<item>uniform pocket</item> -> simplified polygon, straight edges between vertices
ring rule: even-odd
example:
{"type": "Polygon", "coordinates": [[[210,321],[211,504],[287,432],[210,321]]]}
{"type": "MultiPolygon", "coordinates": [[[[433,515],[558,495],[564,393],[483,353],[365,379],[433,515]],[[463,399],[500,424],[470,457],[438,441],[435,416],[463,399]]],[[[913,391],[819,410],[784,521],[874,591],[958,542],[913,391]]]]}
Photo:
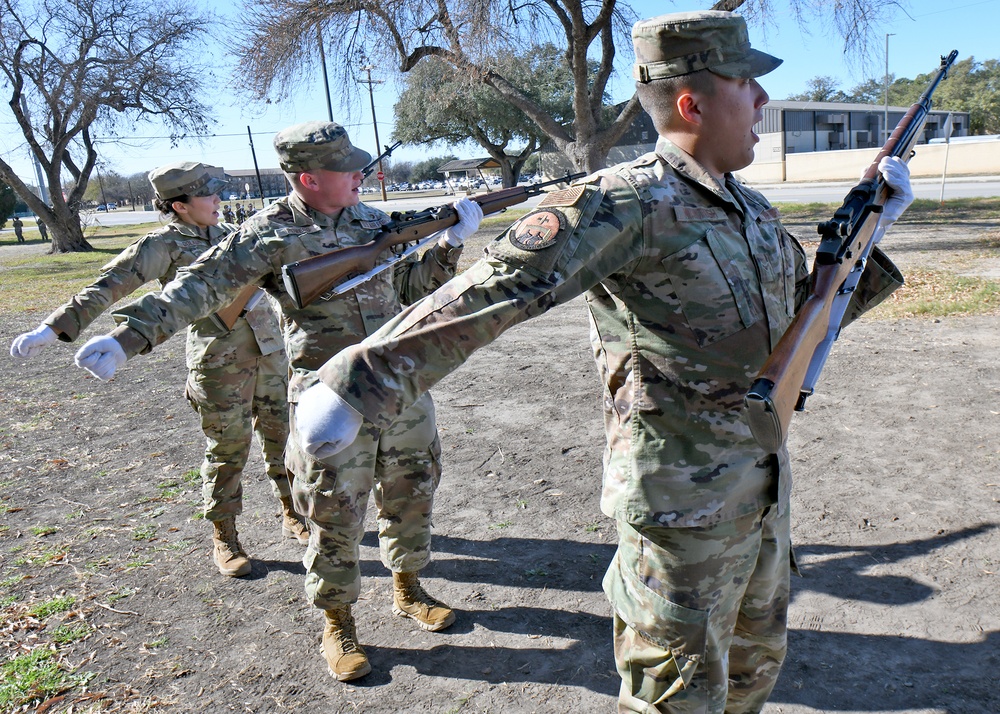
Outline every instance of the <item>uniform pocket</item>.
{"type": "Polygon", "coordinates": [[[619,531],[619,544],[614,558],[604,578],[603,585],[606,595],[620,618],[652,644],[695,664],[703,662],[706,655],[708,612],[685,607],[669,600],[647,585],[639,574],[639,569],[642,565],[641,538],[637,532],[630,528],[619,531]]]}
{"type": "Polygon", "coordinates": [[[704,237],[671,255],[661,261],[682,309],[686,321],[700,346],[706,346],[754,324],[763,317],[752,297],[752,285],[742,271],[748,267],[753,269],[749,256],[738,256],[728,246],[725,234],[717,228],[710,228],[704,237]]]}

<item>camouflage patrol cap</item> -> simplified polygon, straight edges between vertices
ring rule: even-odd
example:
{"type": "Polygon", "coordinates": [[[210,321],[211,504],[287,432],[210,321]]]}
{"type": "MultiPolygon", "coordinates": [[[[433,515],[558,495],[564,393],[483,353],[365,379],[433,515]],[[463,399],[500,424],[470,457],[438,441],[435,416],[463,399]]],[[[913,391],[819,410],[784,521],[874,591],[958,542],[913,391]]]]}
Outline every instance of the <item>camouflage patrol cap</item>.
{"type": "Polygon", "coordinates": [[[340,172],[353,172],[364,168],[371,160],[371,154],[352,145],[345,129],[341,125],[331,122],[313,121],[292,126],[280,131],[274,138],[274,148],[277,153],[282,170],[289,173],[305,172],[317,169],[323,169],[340,172]]]}
{"type": "Polygon", "coordinates": [[[752,78],[762,76],[778,67],[783,60],[751,48],[746,23],[743,17],[729,12],[717,11],[699,11],[667,14],[638,22],[633,26],[632,37],[636,60],[632,76],[642,84],[652,80],[680,76],[705,69],[727,78],[752,78]]]}
{"type": "Polygon", "coordinates": [[[225,189],[228,184],[223,169],[202,163],[192,162],[178,162],[156,168],[147,175],[158,199],[168,200],[182,196],[208,196],[216,194],[225,189]]]}

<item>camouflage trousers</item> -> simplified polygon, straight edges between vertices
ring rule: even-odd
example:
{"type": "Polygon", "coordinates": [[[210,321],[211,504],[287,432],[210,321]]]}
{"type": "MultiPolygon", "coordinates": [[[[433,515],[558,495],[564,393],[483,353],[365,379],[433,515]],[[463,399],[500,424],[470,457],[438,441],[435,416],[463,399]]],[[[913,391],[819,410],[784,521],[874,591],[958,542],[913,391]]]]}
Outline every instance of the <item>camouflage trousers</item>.
{"type": "Polygon", "coordinates": [[[374,491],[381,561],[393,572],[417,572],[430,561],[431,522],[433,498],[441,476],[441,449],[435,422],[434,408],[429,394],[425,394],[388,429],[380,432],[372,423],[365,422],[356,441],[344,451],[322,461],[315,460],[298,447],[293,430],[285,460],[289,471],[294,474],[293,499],[295,509],[309,521],[310,540],[303,562],[306,568],[305,591],[314,606],[325,610],[356,602],[360,593],[359,544],[363,536],[369,492],[374,491]]]}
{"type": "Polygon", "coordinates": [[[761,711],[777,679],[786,650],[786,618],[788,602],[791,547],[789,517],[771,508],[707,528],[640,528],[619,522],[619,546],[604,580],[604,589],[614,609],[614,646],[616,665],[622,679],[618,712],[641,712],[645,714],[744,714],[761,711]]]}
{"type": "Polygon", "coordinates": [[[189,371],[185,394],[199,416],[206,439],[205,457],[201,469],[205,519],[214,521],[242,513],[242,472],[248,459],[253,433],[257,435],[264,458],[266,472],[275,498],[290,495],[290,485],[284,462],[284,455],[289,429],[289,418],[287,402],[287,362],[283,350],[272,354],[218,368],[193,369],[189,371]]]}

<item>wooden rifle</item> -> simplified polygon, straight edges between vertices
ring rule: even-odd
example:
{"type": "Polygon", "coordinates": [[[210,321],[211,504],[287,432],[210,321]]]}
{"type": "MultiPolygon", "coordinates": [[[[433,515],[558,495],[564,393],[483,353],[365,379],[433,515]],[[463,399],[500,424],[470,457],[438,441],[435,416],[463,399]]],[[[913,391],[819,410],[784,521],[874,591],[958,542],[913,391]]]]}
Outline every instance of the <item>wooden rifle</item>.
{"type": "MultiPolygon", "coordinates": [[[[328,299],[348,291],[401,261],[434,239],[435,234],[459,222],[459,217],[452,205],[446,204],[420,211],[394,212],[390,214],[391,221],[382,228],[370,243],[346,247],[283,266],[282,273],[286,289],[297,307],[302,308],[319,299],[328,299]],[[406,249],[395,253],[383,263],[378,263],[379,256],[392,248],[411,243],[406,249]]],[[[470,198],[481,206],[484,215],[494,214],[542,192],[543,188],[583,177],[586,173],[577,173],[534,185],[509,188],[470,198]]]]}
{"type": "MultiPolygon", "coordinates": [[[[231,330],[238,319],[254,308],[263,296],[263,292],[258,290],[255,286],[247,286],[238,295],[234,302],[209,316],[213,323],[220,329],[231,330]]],[[[402,142],[396,142],[390,146],[386,146],[384,151],[362,169],[363,178],[367,178],[374,170],[382,159],[389,157],[395,149],[401,146],[402,142]]]]}
{"type": "Polygon", "coordinates": [[[209,318],[219,329],[227,331],[232,330],[238,319],[254,308],[264,296],[264,291],[254,285],[245,286],[231,304],[211,314],[209,318]]]}
{"type": "Polygon", "coordinates": [[[860,183],[851,190],[831,220],[819,224],[818,231],[822,238],[816,254],[811,275],[811,293],[761,369],[745,398],[747,418],[754,439],[767,453],[776,453],[786,441],[793,411],[803,411],[805,400],[811,394],[833,343],[837,338],[845,310],[876,241],[882,234],[877,229],[884,204],[891,191],[879,174],[878,166],[883,157],[894,156],[906,162],[910,159],[932,106],[931,96],[957,58],[957,49],[946,57],[942,56],[940,66],[930,84],[918,101],[911,106],[864,174],[860,183]]]}

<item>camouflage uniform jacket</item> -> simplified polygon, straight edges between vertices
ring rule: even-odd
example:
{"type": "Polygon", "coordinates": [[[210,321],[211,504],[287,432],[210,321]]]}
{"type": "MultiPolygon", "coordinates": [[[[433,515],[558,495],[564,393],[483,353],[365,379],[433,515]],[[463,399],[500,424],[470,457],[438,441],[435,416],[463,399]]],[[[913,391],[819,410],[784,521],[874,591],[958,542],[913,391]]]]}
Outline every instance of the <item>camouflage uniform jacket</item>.
{"type": "Polygon", "coordinates": [[[280,302],[284,338],[292,372],[289,384],[289,400],[295,402],[299,393],[316,382],[315,370],[334,353],[367,337],[402,309],[400,302],[412,302],[437,288],[454,275],[461,249],[433,246],[421,258],[403,262],[353,290],[327,301],[320,300],[298,309],[285,290],[281,273],[282,266],[343,247],[370,242],[390,217],[383,212],[363,204],[343,209],[335,219],[312,210],[295,193],[254,214],[229,239],[183,270],[159,295],[150,295],[113,313],[119,327],[112,333],[130,357],[158,345],[183,326],[228,304],[246,284],[259,284],[280,302]]]}
{"type": "MultiPolygon", "coordinates": [[[[112,304],[129,295],[149,281],[158,280],[161,286],[173,279],[178,270],[194,262],[197,257],[235,230],[236,226],[224,224],[209,227],[207,240],[194,225],[175,221],[148,234],[132,244],[103,268],[99,280],[86,288],[49,316],[45,323],[52,327],[63,341],[72,341],[112,304]]],[[[219,329],[209,318],[193,323],[188,332],[186,351],[188,368],[215,368],[273,353],[282,349],[281,334],[275,314],[265,299],[238,321],[231,331],[219,329]]]]}
{"type": "MultiPolygon", "coordinates": [[[[591,176],[568,189],[552,194],[487,248],[487,256],[429,298],[404,311],[369,340],[336,356],[319,371],[321,379],[369,419],[382,427],[476,350],[512,326],[586,292],[594,353],[603,384],[603,406],[607,439],[602,510],[608,515],[637,525],[708,526],[776,504],[787,509],[791,481],[787,450],[768,455],[755,443],[743,415],[743,398],[753,379],[808,293],[808,272],[802,247],[783,229],[778,212],[761,195],[728,176],[721,184],[684,152],[661,137],[654,152],[591,176]]],[[[559,369],[558,355],[551,355],[552,369],[559,369]]]]}

